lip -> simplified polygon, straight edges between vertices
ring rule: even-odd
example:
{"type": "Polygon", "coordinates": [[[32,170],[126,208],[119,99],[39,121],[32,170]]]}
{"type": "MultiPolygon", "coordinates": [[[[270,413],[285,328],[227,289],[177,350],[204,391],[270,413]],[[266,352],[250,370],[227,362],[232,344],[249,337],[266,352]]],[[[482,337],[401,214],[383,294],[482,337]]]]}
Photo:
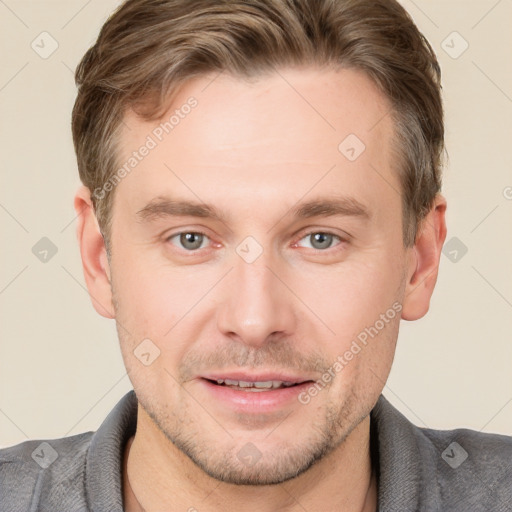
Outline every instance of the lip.
{"type": "Polygon", "coordinates": [[[308,376],[301,376],[283,373],[281,372],[269,372],[256,374],[252,374],[238,371],[239,372],[229,372],[205,374],[200,376],[201,378],[211,380],[223,380],[227,379],[239,381],[254,382],[280,381],[289,382],[296,384],[302,383],[308,381],[314,381],[314,379],[308,376]]]}
{"type": "Polygon", "coordinates": [[[304,381],[304,377],[298,378],[290,375],[272,374],[249,375],[240,373],[231,373],[196,379],[207,398],[207,403],[216,403],[222,409],[230,413],[240,413],[252,415],[259,415],[286,410],[301,405],[298,396],[314,384],[313,380],[304,381]],[[210,382],[214,380],[224,378],[236,380],[245,380],[249,382],[276,380],[291,382],[301,382],[293,386],[261,391],[247,391],[234,389],[230,387],[210,382]]]}

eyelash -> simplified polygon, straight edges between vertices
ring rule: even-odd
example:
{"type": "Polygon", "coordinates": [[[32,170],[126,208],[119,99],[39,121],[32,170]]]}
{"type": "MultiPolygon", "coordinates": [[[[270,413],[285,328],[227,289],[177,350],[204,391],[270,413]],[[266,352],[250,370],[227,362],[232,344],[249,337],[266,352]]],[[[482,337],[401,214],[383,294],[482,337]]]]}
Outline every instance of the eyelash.
{"type": "MultiPolygon", "coordinates": [[[[324,249],[320,249],[308,248],[319,253],[323,252],[327,252],[332,249],[334,249],[345,242],[347,242],[347,240],[336,234],[329,231],[313,230],[303,234],[299,240],[293,244],[295,246],[302,240],[314,234],[320,234],[332,236],[333,238],[338,239],[339,243],[331,247],[324,249]]],[[[166,237],[165,241],[170,242],[174,238],[184,234],[188,234],[201,235],[209,239],[208,235],[206,233],[199,231],[181,231],[166,237]]],[[[190,250],[180,248],[184,251],[192,255],[197,254],[201,249],[201,248],[190,250]]]]}

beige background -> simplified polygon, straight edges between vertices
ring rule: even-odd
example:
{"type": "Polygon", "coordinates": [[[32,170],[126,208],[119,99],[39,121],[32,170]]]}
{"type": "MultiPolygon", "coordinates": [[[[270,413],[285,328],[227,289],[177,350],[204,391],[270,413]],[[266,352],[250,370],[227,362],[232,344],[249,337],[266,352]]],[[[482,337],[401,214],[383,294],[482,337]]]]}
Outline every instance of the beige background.
{"type": "MultiPolygon", "coordinates": [[[[0,447],[32,438],[54,438],[95,429],[122,395],[132,389],[121,359],[114,323],[95,314],[86,291],[76,239],[72,197],[79,183],[70,132],[70,114],[75,94],[73,70],[117,1],[112,0],[34,1],[2,0],[0,4],[1,35],[3,52],[0,75],[1,160],[0,217],[3,243],[0,276],[1,343],[0,348],[0,447]],[[45,60],[30,47],[44,30],[58,42],[58,49],[45,60]],[[59,250],[46,264],[35,257],[31,248],[43,237],[48,237],[59,250]]],[[[433,45],[442,65],[446,109],[447,143],[450,161],[445,171],[444,193],[449,203],[447,241],[456,236],[469,250],[454,263],[443,254],[437,288],[427,317],[411,324],[403,321],[393,370],[383,394],[417,425],[438,428],[467,427],[488,432],[512,434],[512,93],[512,0],[447,1],[406,0],[402,2],[433,45]],[[450,57],[462,51],[464,42],[455,31],[470,45],[458,58],[450,57]]],[[[48,38],[44,48],[51,48],[48,38]]]]}

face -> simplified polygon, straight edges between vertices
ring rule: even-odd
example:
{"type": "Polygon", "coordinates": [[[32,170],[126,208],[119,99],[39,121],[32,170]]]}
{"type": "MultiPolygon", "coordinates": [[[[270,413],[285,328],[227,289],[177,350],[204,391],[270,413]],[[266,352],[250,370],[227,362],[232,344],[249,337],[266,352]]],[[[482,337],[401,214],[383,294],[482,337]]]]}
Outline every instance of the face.
{"type": "Polygon", "coordinates": [[[402,214],[396,163],[392,148],[393,127],[388,102],[364,74],[351,70],[286,70],[250,83],[225,75],[205,76],[185,84],[160,122],[145,122],[129,112],[121,139],[120,161],[131,169],[116,187],[113,207],[111,273],[116,320],[123,357],[141,406],[161,432],[210,476],[228,483],[276,484],[296,476],[336,449],[374,406],[389,374],[397,339],[401,305],[404,295],[407,253],[402,241],[402,214]]]}

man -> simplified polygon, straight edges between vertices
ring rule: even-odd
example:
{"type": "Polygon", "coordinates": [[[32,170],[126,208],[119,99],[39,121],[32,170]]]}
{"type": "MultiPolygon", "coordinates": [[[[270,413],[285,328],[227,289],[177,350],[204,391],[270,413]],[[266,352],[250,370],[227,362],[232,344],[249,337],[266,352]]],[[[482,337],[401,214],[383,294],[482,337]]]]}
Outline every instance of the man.
{"type": "Polygon", "coordinates": [[[77,69],[78,94],[73,113],[73,134],[82,186],[76,194],[77,231],[86,282],[97,313],[116,321],[123,358],[134,389],[121,400],[97,431],[47,442],[31,441],[0,451],[1,510],[188,511],[447,511],[512,510],[512,438],[467,430],[439,431],[415,427],[380,395],[391,368],[401,319],[416,320],[427,314],[446,233],[444,197],[440,193],[444,129],[439,68],[434,52],[401,6],[392,0],[229,0],[128,0],[110,18],[77,69]]]}

